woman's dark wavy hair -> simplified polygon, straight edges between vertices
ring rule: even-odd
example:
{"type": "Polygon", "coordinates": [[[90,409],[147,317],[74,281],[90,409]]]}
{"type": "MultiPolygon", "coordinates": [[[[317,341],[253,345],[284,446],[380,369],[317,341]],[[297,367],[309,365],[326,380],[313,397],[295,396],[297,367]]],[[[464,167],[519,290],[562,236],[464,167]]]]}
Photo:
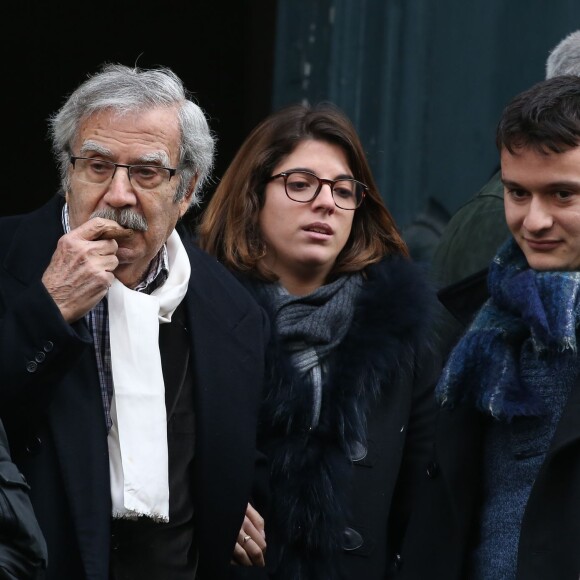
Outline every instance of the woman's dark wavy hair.
{"type": "Polygon", "coordinates": [[[560,153],[580,145],[580,77],[573,75],[562,75],[540,82],[518,95],[505,107],[498,126],[496,136],[496,145],[500,151],[504,148],[513,154],[522,148],[530,148],[545,154],[551,152],[560,153]]]}
{"type": "Polygon", "coordinates": [[[330,279],[342,273],[358,271],[390,254],[408,256],[408,250],[391,215],[380,196],[359,138],[349,119],[339,108],[329,103],[322,103],[316,106],[294,105],[282,109],[270,115],[251,132],[235,156],[205,210],[198,228],[199,243],[203,249],[215,256],[227,267],[237,271],[249,272],[265,280],[275,280],[276,276],[262,264],[266,249],[258,224],[259,213],[263,205],[266,182],[276,166],[302,142],[309,140],[318,140],[337,145],[345,152],[353,177],[368,186],[368,192],[362,204],[355,212],[351,234],[345,246],[339,255],[330,274],[330,279]]]}

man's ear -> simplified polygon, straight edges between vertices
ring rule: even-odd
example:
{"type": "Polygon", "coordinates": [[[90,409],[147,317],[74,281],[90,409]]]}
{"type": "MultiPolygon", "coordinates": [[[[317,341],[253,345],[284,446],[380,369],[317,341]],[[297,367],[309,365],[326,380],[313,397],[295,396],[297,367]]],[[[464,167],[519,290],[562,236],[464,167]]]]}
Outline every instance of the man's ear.
{"type": "Polygon", "coordinates": [[[180,201],[180,207],[179,216],[181,219],[186,212],[187,212],[190,207],[192,197],[194,194],[195,188],[197,184],[198,180],[197,173],[191,180],[188,188],[184,197],[180,201]]]}

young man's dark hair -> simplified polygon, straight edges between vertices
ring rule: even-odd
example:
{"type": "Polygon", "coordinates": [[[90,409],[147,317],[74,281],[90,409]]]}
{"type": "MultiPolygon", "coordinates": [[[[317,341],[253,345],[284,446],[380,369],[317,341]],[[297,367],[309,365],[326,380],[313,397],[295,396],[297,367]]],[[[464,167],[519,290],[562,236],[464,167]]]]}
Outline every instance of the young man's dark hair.
{"type": "Polygon", "coordinates": [[[541,151],[549,150],[558,153],[577,146],[580,141],[580,77],[573,75],[566,75],[552,78],[536,84],[513,99],[505,108],[497,128],[496,145],[500,151],[505,147],[511,153],[522,147],[531,147],[541,151]]]}

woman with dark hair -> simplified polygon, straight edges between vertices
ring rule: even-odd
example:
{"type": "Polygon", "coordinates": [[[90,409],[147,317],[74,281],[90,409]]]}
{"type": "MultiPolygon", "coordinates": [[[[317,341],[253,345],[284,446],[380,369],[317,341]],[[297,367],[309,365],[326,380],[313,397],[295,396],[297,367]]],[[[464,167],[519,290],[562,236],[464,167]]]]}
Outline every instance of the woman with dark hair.
{"type": "Polygon", "coordinates": [[[334,105],[324,104],[315,107],[291,106],[274,113],[254,129],[236,155],[206,209],[198,232],[201,246],[237,274],[270,315],[273,331],[258,443],[269,460],[270,506],[251,506],[235,549],[235,559],[242,564],[258,563],[263,540],[256,526],[254,507],[264,517],[267,540],[266,565],[272,579],[383,579],[397,560],[397,553],[417,484],[422,477],[431,435],[433,360],[426,351],[432,295],[415,266],[408,260],[408,251],[378,191],[357,133],[348,118],[334,105]]]}

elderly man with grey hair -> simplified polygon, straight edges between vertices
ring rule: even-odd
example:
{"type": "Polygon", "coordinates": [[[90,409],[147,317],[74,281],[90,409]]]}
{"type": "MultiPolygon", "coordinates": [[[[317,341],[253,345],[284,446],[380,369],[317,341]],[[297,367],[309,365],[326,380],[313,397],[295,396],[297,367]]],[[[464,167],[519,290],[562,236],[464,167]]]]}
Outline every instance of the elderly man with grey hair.
{"type": "Polygon", "coordinates": [[[0,418],[5,422],[14,461],[30,484],[30,498],[48,547],[47,580],[92,580],[225,578],[254,480],[255,440],[267,332],[263,313],[224,267],[193,246],[177,222],[196,202],[213,165],[214,142],[204,114],[175,74],[166,68],[144,70],[108,63],[79,86],[50,121],[53,149],[59,166],[63,193],[33,213],[0,220],[0,418]]]}

